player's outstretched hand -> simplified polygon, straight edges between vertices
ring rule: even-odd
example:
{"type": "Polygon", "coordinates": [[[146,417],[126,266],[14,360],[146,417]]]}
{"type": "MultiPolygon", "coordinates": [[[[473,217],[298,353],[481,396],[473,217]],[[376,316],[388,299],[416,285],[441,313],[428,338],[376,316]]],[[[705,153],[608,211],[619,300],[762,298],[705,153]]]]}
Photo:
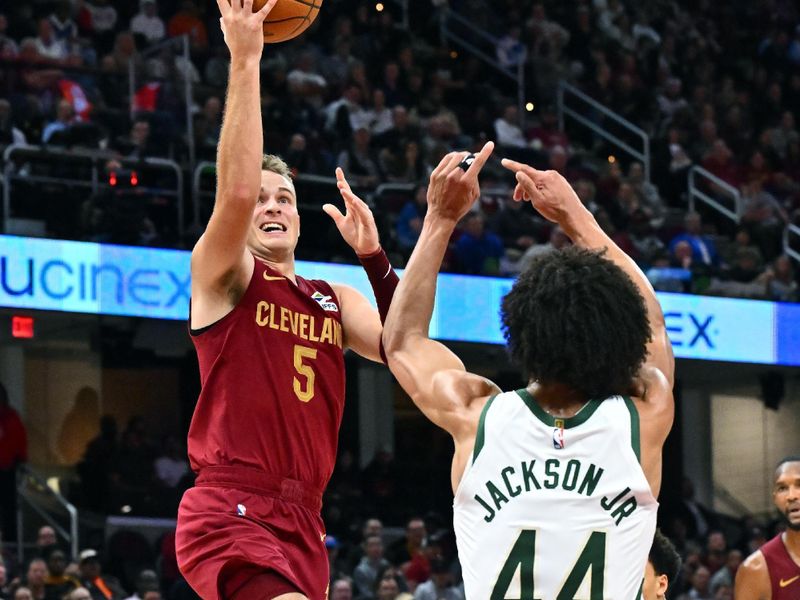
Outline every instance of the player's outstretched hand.
{"type": "Polygon", "coordinates": [[[341,168],[337,167],[336,171],[337,185],[345,204],[345,215],[333,204],[323,204],[323,211],[331,217],[343,238],[359,256],[365,256],[376,252],[380,245],[379,236],[372,212],[366,203],[353,193],[347,181],[341,168]]]}
{"type": "Polygon", "coordinates": [[[268,0],[260,10],[253,12],[253,0],[217,0],[221,16],[220,22],[225,41],[229,48],[232,62],[251,58],[260,59],[264,45],[263,23],[269,13],[277,2],[277,0],[268,0]]]}
{"type": "Polygon", "coordinates": [[[465,152],[455,152],[447,154],[431,174],[427,195],[428,209],[428,215],[458,221],[467,213],[480,194],[478,175],[494,149],[494,142],[487,142],[478,154],[471,156],[465,152]]]}
{"type": "Polygon", "coordinates": [[[585,209],[577,195],[566,179],[555,170],[541,171],[522,163],[503,158],[502,165],[515,173],[517,184],[512,198],[517,201],[530,201],[538,212],[544,217],[553,222],[560,224],[569,216],[585,209]]]}

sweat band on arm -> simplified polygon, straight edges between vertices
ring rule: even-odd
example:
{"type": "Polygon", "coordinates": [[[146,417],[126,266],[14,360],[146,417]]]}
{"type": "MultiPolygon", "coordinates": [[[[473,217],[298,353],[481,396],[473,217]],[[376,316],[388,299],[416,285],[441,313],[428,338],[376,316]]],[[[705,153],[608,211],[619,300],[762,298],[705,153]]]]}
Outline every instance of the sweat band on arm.
{"type": "MultiPolygon", "coordinates": [[[[394,292],[399,282],[399,278],[392,267],[384,250],[380,246],[377,251],[369,255],[358,257],[367,275],[374,293],[380,317],[381,323],[385,322],[394,292]]],[[[379,348],[382,360],[387,363],[382,341],[379,348]]]]}

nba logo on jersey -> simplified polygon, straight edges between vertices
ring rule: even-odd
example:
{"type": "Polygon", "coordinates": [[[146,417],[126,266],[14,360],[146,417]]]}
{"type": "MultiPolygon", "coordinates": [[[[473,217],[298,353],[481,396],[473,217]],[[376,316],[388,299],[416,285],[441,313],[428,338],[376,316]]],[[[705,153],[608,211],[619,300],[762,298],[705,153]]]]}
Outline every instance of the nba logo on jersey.
{"type": "MultiPolygon", "coordinates": [[[[563,426],[558,426],[553,429],[553,445],[555,449],[564,449],[565,445],[565,441],[564,432],[563,426]]],[[[558,423],[555,424],[558,425],[558,423]]]]}
{"type": "Polygon", "coordinates": [[[338,312],[338,307],[335,302],[332,301],[332,297],[324,295],[320,292],[317,291],[310,297],[314,300],[326,311],[333,312],[338,312]]]}

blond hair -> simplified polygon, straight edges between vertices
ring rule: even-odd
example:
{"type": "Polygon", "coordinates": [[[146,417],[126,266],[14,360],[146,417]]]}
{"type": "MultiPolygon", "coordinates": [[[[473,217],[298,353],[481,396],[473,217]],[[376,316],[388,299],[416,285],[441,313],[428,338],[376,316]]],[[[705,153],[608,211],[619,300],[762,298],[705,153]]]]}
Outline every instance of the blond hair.
{"type": "Polygon", "coordinates": [[[276,173],[291,181],[292,177],[291,170],[288,165],[283,159],[276,155],[268,154],[264,154],[262,161],[261,170],[264,170],[276,173]]]}

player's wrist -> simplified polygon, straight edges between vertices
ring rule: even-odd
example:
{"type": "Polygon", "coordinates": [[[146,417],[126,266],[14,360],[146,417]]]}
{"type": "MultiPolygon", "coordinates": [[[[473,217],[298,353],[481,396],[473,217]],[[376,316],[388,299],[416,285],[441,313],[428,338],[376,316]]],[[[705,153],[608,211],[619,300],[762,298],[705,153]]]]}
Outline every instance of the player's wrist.
{"type": "Polygon", "coordinates": [[[573,242],[577,243],[585,236],[591,232],[593,227],[597,226],[596,220],[590,211],[581,205],[577,210],[565,211],[558,220],[559,225],[573,242]]]}
{"type": "Polygon", "coordinates": [[[232,51],[231,56],[231,71],[242,71],[257,68],[260,66],[261,53],[256,54],[248,53],[240,53],[234,54],[232,51]]]}

